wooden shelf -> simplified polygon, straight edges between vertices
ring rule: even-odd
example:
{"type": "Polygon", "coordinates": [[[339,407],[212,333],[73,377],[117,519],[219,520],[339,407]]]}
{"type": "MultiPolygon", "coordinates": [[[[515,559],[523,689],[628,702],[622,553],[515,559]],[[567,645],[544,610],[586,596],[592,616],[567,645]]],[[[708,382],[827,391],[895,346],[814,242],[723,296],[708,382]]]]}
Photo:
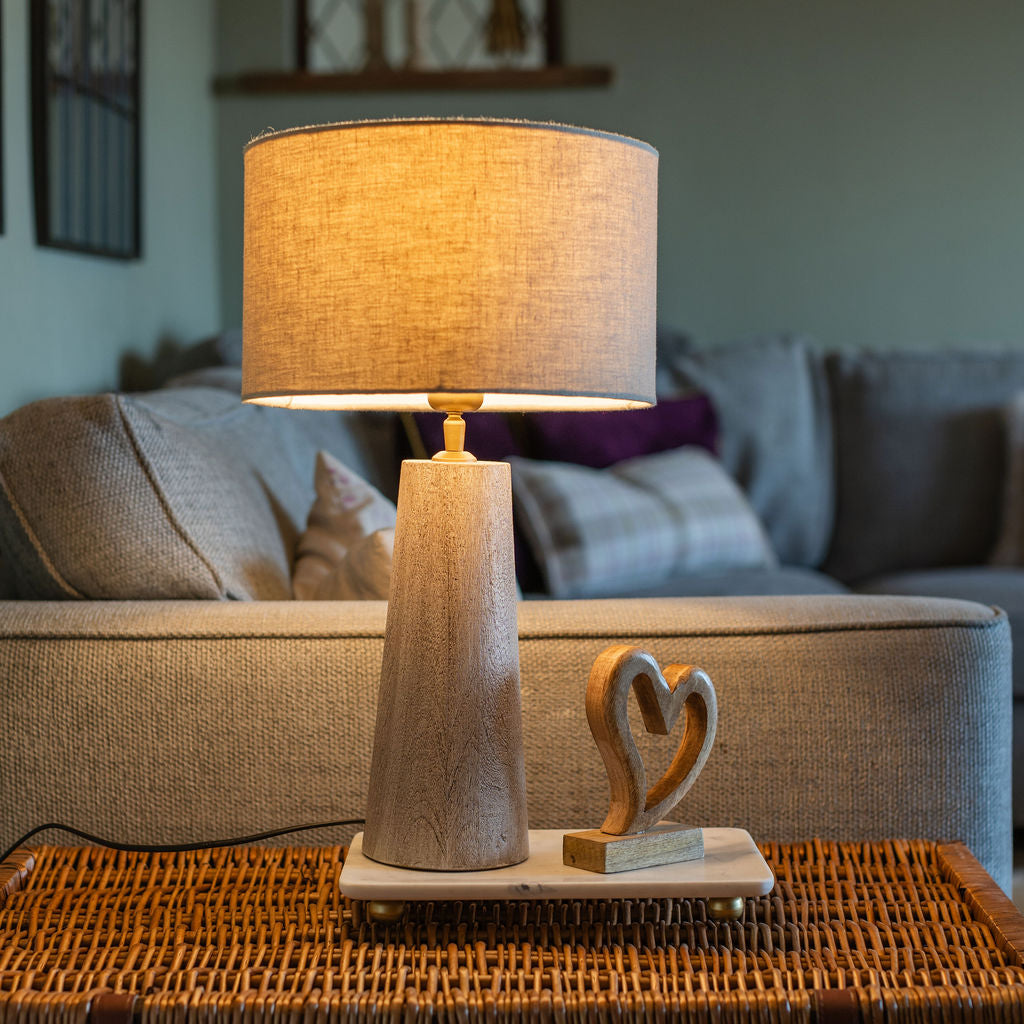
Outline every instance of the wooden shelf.
{"type": "Polygon", "coordinates": [[[246,93],[321,93],[379,91],[451,91],[537,89],[607,86],[613,79],[612,68],[605,66],[559,66],[526,69],[514,68],[467,70],[422,70],[390,69],[344,73],[322,73],[279,71],[253,71],[214,79],[214,91],[219,94],[246,93]]]}

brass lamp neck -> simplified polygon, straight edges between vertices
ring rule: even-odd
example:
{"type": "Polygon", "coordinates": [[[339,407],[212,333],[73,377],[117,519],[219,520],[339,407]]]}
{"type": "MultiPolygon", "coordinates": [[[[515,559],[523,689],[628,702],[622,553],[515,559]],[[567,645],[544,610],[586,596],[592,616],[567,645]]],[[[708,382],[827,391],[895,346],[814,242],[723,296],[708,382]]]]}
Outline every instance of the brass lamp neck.
{"type": "Polygon", "coordinates": [[[446,413],[447,417],[443,425],[445,449],[433,455],[432,459],[436,461],[455,462],[476,462],[475,456],[465,450],[465,422],[462,417],[462,413],[476,411],[482,406],[483,395],[471,393],[430,393],[427,398],[432,409],[446,413]]]}

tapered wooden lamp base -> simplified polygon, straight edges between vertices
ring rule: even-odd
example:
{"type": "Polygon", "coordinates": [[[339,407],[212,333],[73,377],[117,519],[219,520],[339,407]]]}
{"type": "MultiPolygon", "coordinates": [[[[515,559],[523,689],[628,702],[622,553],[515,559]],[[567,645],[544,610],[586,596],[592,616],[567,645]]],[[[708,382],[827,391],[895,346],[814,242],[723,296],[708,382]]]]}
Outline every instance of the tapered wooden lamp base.
{"type": "Polygon", "coordinates": [[[384,864],[420,869],[470,871],[517,864],[529,856],[521,721],[517,615],[512,537],[510,469],[506,463],[463,463],[408,460],[402,466],[392,575],[363,847],[365,855],[384,864]]]}

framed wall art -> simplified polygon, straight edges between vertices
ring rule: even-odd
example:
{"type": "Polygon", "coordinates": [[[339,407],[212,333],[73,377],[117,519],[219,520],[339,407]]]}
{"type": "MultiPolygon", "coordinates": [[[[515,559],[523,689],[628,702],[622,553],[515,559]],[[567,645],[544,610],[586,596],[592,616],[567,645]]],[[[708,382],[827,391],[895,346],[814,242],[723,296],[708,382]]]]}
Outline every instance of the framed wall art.
{"type": "Polygon", "coordinates": [[[140,181],[140,0],[31,0],[31,61],[34,183],[37,244],[114,258],[136,259],[141,252],[140,181]]]}
{"type": "Polygon", "coordinates": [[[0,0],[0,235],[4,230],[4,189],[3,184],[4,156],[3,101],[3,72],[4,62],[3,58],[4,44],[3,17],[3,7],[2,0],[0,0]]]}

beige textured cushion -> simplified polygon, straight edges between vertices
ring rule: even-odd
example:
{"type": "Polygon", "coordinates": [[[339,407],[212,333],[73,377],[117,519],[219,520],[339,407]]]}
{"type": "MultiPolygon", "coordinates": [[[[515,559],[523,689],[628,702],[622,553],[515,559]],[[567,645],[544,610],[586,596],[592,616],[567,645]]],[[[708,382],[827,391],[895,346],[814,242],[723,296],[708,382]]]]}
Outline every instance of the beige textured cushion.
{"type": "Polygon", "coordinates": [[[390,583],[396,516],[395,505],[327,452],[320,451],[317,455],[314,475],[316,498],[310,511],[306,530],[299,540],[293,582],[294,595],[298,600],[387,599],[390,583]]]}
{"type": "Polygon", "coordinates": [[[395,529],[391,528],[375,531],[352,546],[348,551],[341,570],[330,574],[318,590],[317,598],[331,600],[387,600],[389,596],[394,550],[395,529]]]}
{"type": "Polygon", "coordinates": [[[23,407],[0,421],[0,547],[21,598],[153,599],[168,598],[289,599],[295,546],[313,498],[312,469],[317,450],[329,449],[364,476],[370,472],[363,454],[385,446],[373,443],[375,434],[393,431],[393,420],[243,406],[237,394],[220,388],[191,387],[134,395],[111,394],[46,400],[23,407]]]}

